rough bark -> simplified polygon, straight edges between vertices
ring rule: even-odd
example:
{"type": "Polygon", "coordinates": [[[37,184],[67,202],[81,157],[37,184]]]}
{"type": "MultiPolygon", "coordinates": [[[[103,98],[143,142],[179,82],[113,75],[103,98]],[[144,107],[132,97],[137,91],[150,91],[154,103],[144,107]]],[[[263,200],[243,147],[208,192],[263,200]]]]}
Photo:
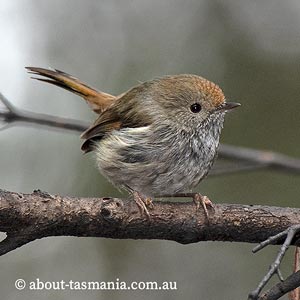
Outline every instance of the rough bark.
{"type": "Polygon", "coordinates": [[[52,195],[39,191],[35,191],[31,194],[24,194],[0,190],[0,230],[7,233],[7,238],[0,243],[0,256],[33,240],[50,236],[78,236],[103,237],[121,239],[155,239],[172,240],[184,244],[193,243],[201,241],[228,241],[258,243],[277,233],[282,231],[292,225],[300,224],[300,209],[294,208],[289,208],[232,204],[216,204],[214,211],[210,210],[209,224],[206,220],[202,210],[196,211],[195,206],[191,201],[183,202],[154,201],[154,209],[150,210],[151,220],[141,215],[134,201],[126,199],[108,198],[82,198],[52,195]]]}

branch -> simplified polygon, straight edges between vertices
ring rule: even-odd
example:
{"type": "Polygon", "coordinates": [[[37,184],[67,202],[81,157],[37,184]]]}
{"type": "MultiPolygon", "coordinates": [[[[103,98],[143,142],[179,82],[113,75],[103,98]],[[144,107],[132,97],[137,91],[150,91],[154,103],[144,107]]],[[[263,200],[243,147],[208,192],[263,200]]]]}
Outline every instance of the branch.
{"type": "MultiPolygon", "coordinates": [[[[236,172],[253,170],[261,168],[271,168],[282,171],[293,173],[300,174],[300,159],[292,158],[275,152],[258,150],[242,147],[221,144],[219,150],[219,158],[231,159],[237,161],[238,165],[228,167],[221,169],[215,169],[210,173],[216,175],[232,173],[236,172]]],[[[0,93],[0,119],[5,124],[0,130],[5,129],[15,124],[21,123],[27,126],[45,126],[52,129],[60,129],[78,132],[82,132],[89,127],[89,123],[77,120],[36,113],[18,109],[14,106],[0,93]]]]}
{"type": "Polygon", "coordinates": [[[239,160],[248,161],[258,165],[262,167],[267,167],[288,172],[292,172],[300,175],[300,159],[290,157],[285,155],[270,151],[266,151],[251,149],[243,147],[240,147],[222,144],[219,150],[220,156],[223,158],[233,158],[239,160]]]}
{"type": "Polygon", "coordinates": [[[292,274],[283,281],[278,283],[259,297],[259,300],[276,300],[278,299],[287,293],[295,289],[299,286],[300,282],[300,271],[298,271],[292,274]]]}
{"type": "Polygon", "coordinates": [[[21,123],[23,125],[29,126],[36,127],[36,125],[43,126],[53,129],[60,129],[73,131],[78,132],[82,132],[87,129],[89,125],[87,122],[66,118],[31,112],[24,110],[19,109],[12,105],[4,95],[0,93],[0,119],[4,125],[0,130],[3,130],[15,124],[21,123]]]}
{"type": "Polygon", "coordinates": [[[50,236],[75,236],[104,237],[118,239],[155,239],[172,240],[183,244],[187,244],[202,241],[229,241],[258,243],[273,235],[278,233],[295,224],[300,224],[300,209],[259,206],[221,204],[215,205],[215,211],[210,213],[210,222],[207,226],[206,218],[201,210],[196,211],[193,202],[165,202],[155,201],[153,210],[150,210],[151,219],[147,220],[139,211],[134,201],[130,200],[113,198],[81,198],[62,196],[55,196],[39,191],[35,191],[31,194],[24,194],[0,190],[0,231],[6,232],[7,236],[0,244],[0,256],[31,241],[50,236]]]}
{"type": "MultiPolygon", "coordinates": [[[[260,293],[265,286],[270,280],[273,275],[277,274],[280,280],[284,282],[284,280],[279,269],[280,265],[285,254],[292,242],[300,231],[300,225],[296,224],[291,226],[285,230],[277,234],[270,237],[261,243],[252,250],[255,253],[266,247],[266,246],[274,243],[279,242],[284,238],[285,239],[281,247],[275,260],[270,266],[269,270],[260,282],[257,288],[249,294],[249,299],[254,300],[258,300],[266,299],[264,300],[276,299],[280,298],[273,298],[278,293],[278,287],[283,288],[282,293],[286,289],[291,287],[290,280],[286,283],[282,285],[277,285],[273,287],[267,292],[263,295],[259,296],[260,293]],[[275,294],[274,291],[277,291],[275,294]]],[[[299,279],[300,277],[295,276],[294,278],[293,285],[297,284],[296,288],[300,285],[300,281],[296,282],[295,280],[299,279]]],[[[289,292],[291,290],[289,290],[283,293],[289,292]]]]}

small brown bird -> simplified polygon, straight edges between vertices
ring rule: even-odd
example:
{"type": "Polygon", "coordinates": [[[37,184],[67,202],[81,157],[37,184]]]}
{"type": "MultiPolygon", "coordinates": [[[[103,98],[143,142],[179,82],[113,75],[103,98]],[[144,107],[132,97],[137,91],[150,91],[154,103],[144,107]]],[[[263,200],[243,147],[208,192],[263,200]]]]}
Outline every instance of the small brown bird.
{"type": "Polygon", "coordinates": [[[185,196],[192,197],[197,206],[203,205],[205,215],[208,219],[207,206],[212,206],[211,201],[207,197],[197,193],[185,193],[197,185],[207,174],[216,158],[220,135],[226,111],[230,110],[240,105],[239,103],[227,102],[221,89],[215,84],[199,76],[186,74],[170,76],[166,76],[142,83],[132,88],[119,96],[115,96],[93,89],[70,75],[60,71],[33,67],[26,67],[32,74],[44,76],[36,79],[53,84],[66,89],[84,98],[91,108],[99,115],[94,124],[81,135],[84,140],[82,149],[85,153],[95,151],[98,166],[102,174],[116,185],[132,192],[134,199],[141,211],[149,217],[147,206],[152,203],[151,198],[156,196],[185,196]]]}

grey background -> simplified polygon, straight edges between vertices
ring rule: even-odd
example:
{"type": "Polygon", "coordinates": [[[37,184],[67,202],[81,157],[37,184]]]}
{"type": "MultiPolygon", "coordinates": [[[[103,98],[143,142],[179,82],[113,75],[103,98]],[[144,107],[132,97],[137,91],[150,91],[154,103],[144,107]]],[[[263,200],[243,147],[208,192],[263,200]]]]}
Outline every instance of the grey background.
{"type": "MultiPolygon", "coordinates": [[[[242,107],[227,117],[221,142],[262,149],[270,149],[296,157],[300,156],[299,130],[300,88],[300,1],[218,1],[180,0],[153,1],[139,0],[111,1],[47,0],[41,1],[2,0],[0,4],[0,90],[17,106],[33,111],[92,121],[95,116],[79,98],[62,90],[30,80],[24,66],[54,67],[65,71],[106,92],[117,94],[142,81],[165,74],[194,73],[218,83],[224,91],[228,100],[242,102],[242,107]]],[[[245,299],[248,292],[253,289],[267,269],[278,248],[271,247],[254,256],[251,252],[253,244],[209,242],[183,246],[169,241],[126,241],[103,239],[62,237],[38,240],[0,258],[1,267],[0,276],[1,299],[166,299],[245,299]],[[178,290],[169,292],[149,291],[124,292],[76,291],[19,291],[14,288],[14,282],[18,277],[29,281],[38,278],[44,281],[71,280],[95,280],[155,281],[177,281],[178,290]]],[[[56,194],[83,196],[114,196],[121,195],[97,172],[92,156],[82,156],[79,135],[47,130],[40,128],[13,127],[0,133],[0,168],[1,188],[21,192],[29,192],[37,188],[56,194]]],[[[209,195],[214,202],[298,206],[300,177],[272,172],[260,171],[251,173],[208,178],[199,188],[202,193],[209,195]]],[[[288,275],[292,268],[292,250],[282,266],[284,275],[288,275]]]]}

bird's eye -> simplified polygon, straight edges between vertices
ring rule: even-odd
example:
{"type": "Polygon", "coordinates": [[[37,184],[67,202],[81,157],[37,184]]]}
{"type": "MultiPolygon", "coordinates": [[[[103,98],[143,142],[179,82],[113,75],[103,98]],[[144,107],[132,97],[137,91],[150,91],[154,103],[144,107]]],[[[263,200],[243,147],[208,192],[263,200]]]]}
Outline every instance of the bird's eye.
{"type": "Polygon", "coordinates": [[[199,103],[195,103],[191,105],[190,108],[191,112],[195,113],[199,113],[201,110],[201,105],[199,103]]]}

